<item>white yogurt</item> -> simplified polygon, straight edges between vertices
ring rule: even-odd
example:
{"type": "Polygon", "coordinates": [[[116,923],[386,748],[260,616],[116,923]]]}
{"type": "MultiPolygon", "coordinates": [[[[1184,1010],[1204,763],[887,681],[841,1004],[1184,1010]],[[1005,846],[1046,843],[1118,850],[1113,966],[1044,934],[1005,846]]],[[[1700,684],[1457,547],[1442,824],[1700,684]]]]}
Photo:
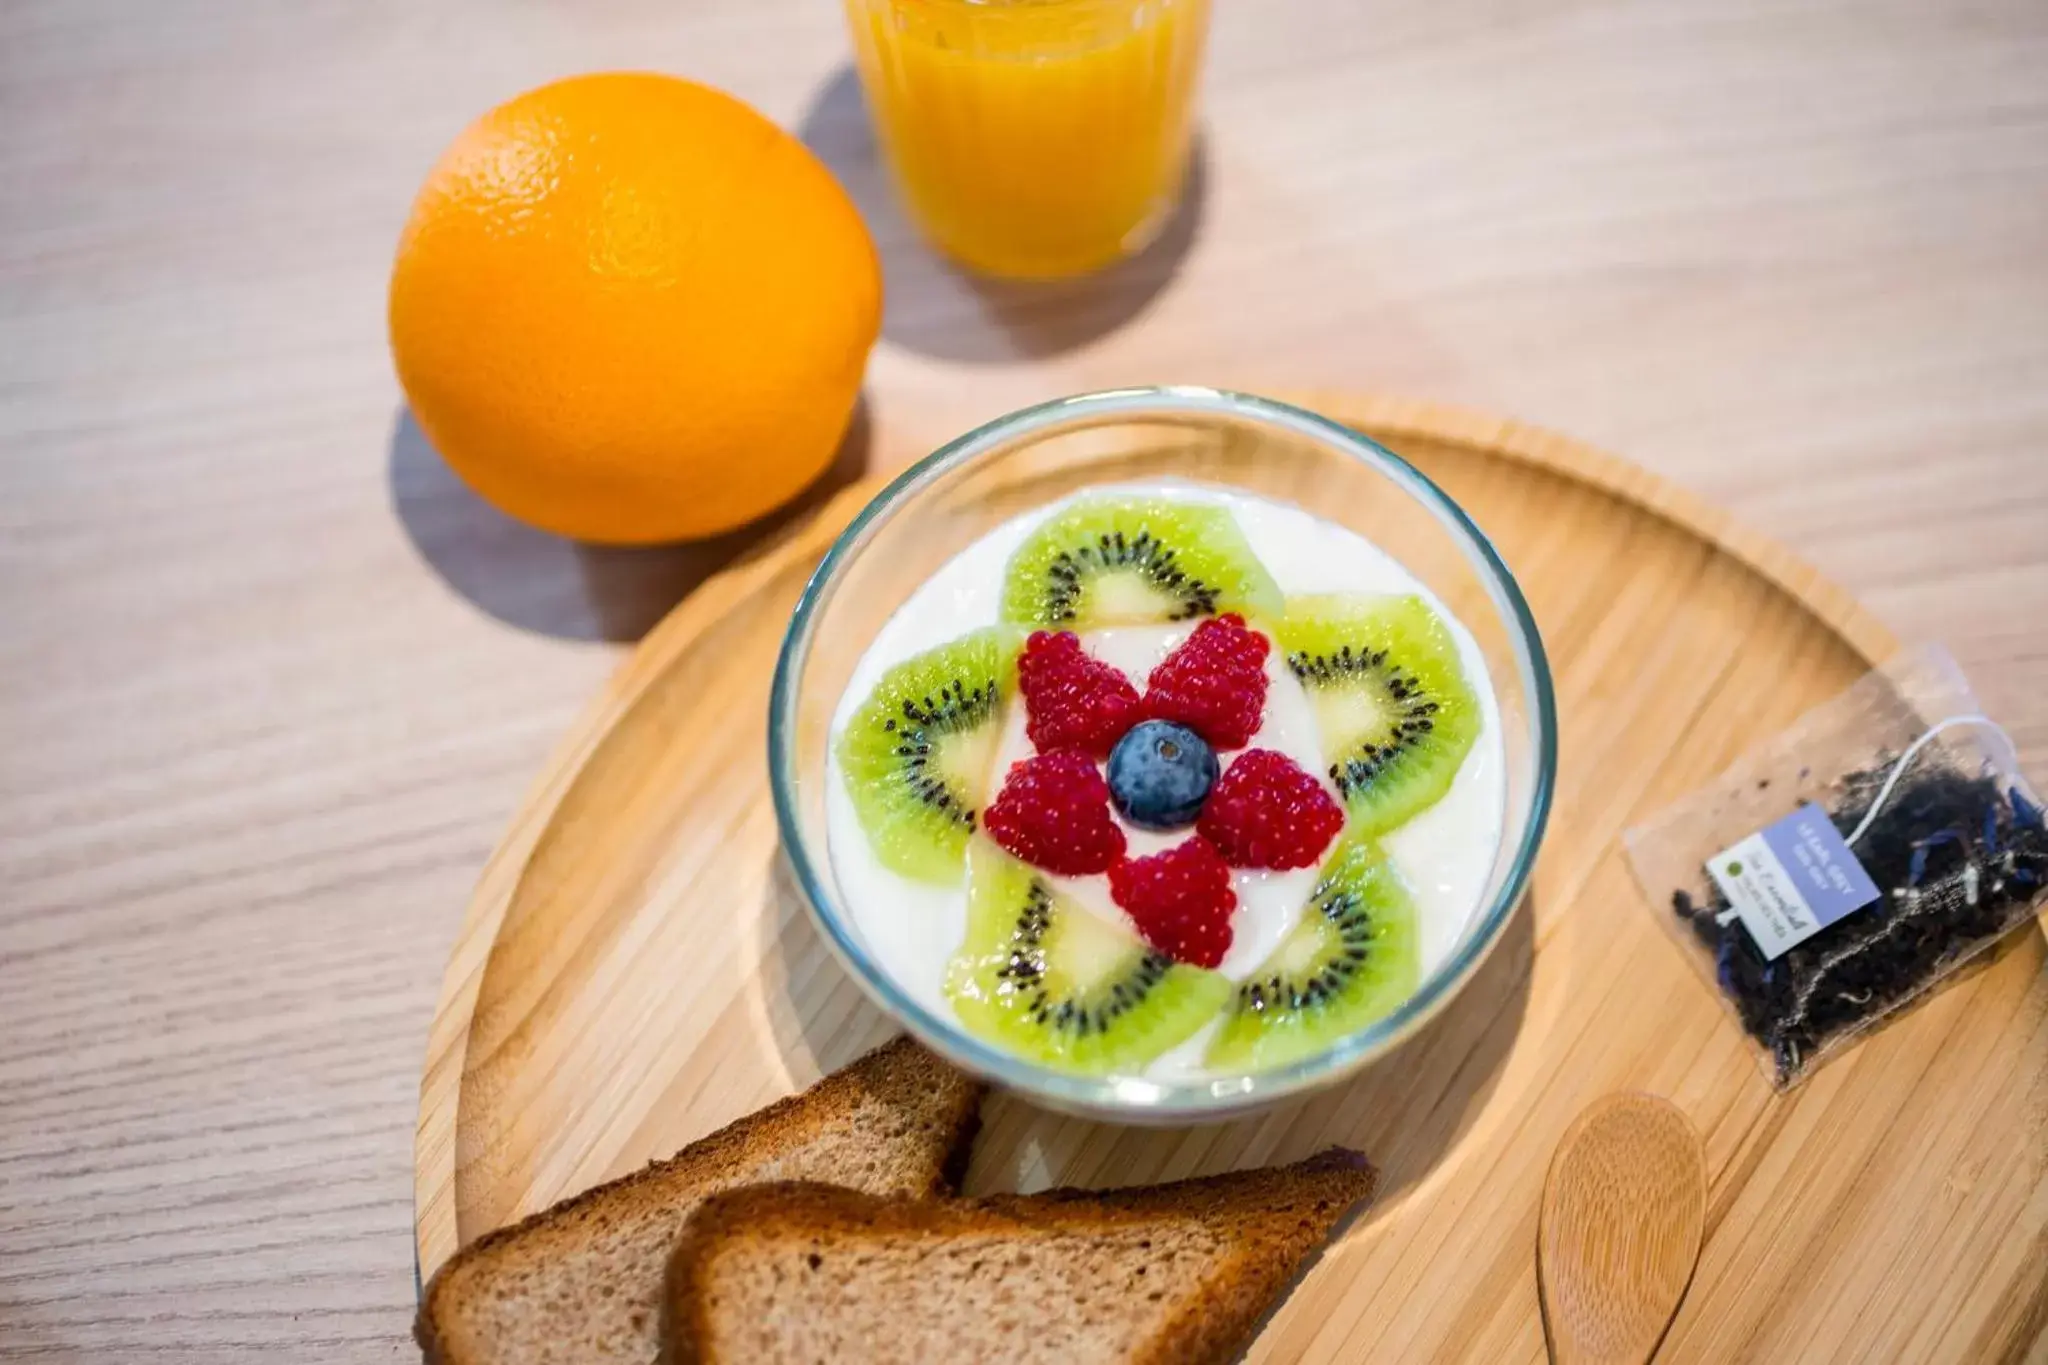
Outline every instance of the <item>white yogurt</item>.
{"type": "MultiPolygon", "coordinates": [[[[1501,839],[1505,806],[1505,765],[1498,705],[1484,659],[1468,630],[1406,569],[1367,539],[1293,506],[1200,484],[1165,482],[1091,489],[1081,496],[1131,492],[1225,505],[1285,595],[1342,592],[1421,595],[1449,625],[1483,714],[1482,731],[1444,798],[1382,840],[1412,892],[1418,917],[1421,969],[1426,977],[1454,950],[1479,904],[1501,839]]],[[[853,671],[834,717],[827,800],[828,851],[841,900],[875,962],[909,994],[942,1018],[953,1014],[942,988],[949,962],[966,936],[966,887],[918,884],[880,865],[869,846],[836,760],[836,739],[885,671],[906,658],[998,622],[1005,570],[1012,554],[1033,529],[1064,503],[1034,510],[997,527],[941,567],[886,622],[853,671]]],[[[1283,872],[1237,870],[1233,944],[1218,970],[1240,981],[1279,944],[1296,922],[1314,887],[1319,867],[1283,872]]],[[[1310,774],[1325,775],[1311,704],[1276,649],[1268,655],[1269,689],[1262,726],[1251,745],[1285,752],[1310,774]]],[[[1081,632],[1086,651],[1123,671],[1141,692],[1149,674],[1195,626],[1193,622],[1081,632]]],[[[1199,1078],[1209,1029],[1148,1065],[1145,1078],[1167,1082],[1199,1078]]],[[[1132,927],[1109,895],[1107,877],[1051,878],[1063,893],[1099,915],[1132,927]]],[[[1021,704],[1011,705],[993,774],[1030,752],[1021,704]]],[[[1188,832],[1151,833],[1126,826],[1130,857],[1143,856],[1177,844],[1188,832]]]]}

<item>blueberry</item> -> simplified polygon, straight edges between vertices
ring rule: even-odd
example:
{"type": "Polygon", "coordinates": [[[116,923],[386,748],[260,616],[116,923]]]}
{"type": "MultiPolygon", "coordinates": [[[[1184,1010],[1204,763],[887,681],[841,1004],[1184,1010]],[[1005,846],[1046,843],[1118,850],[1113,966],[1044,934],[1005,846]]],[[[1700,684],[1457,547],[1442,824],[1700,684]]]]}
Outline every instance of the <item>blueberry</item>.
{"type": "Polygon", "coordinates": [[[1168,721],[1150,720],[1131,728],[1111,751],[1106,775],[1114,805],[1129,822],[1142,828],[1162,831],[1192,825],[1219,774],[1219,763],[1212,748],[1191,729],[1168,721]]]}

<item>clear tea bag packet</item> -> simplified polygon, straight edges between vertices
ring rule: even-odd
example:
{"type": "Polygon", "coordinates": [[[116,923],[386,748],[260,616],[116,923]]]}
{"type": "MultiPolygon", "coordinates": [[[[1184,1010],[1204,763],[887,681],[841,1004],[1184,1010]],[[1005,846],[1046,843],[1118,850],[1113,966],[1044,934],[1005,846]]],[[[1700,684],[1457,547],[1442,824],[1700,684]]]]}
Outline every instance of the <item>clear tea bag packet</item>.
{"type": "Polygon", "coordinates": [[[1962,673],[1945,650],[1931,646],[1903,654],[1748,754],[1717,780],[1624,835],[1630,862],[1658,918],[1721,996],[1780,1090],[1792,1087],[1824,1059],[1939,983],[2042,909],[2048,885],[2048,836],[2041,801],[2020,772],[2010,738],[1979,707],[1962,673]]]}

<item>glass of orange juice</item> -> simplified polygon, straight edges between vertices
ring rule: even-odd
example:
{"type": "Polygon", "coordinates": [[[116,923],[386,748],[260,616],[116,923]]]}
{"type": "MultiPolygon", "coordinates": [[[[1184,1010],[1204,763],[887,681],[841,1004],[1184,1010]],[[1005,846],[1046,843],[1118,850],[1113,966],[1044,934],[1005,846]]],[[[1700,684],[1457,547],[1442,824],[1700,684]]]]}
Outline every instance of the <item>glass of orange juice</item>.
{"type": "Polygon", "coordinates": [[[939,248],[974,270],[1005,277],[1050,278],[1084,274],[1144,247],[1174,211],[1188,164],[1193,98],[1207,27],[1209,0],[845,0],[864,88],[885,156],[912,217],[939,248]]]}

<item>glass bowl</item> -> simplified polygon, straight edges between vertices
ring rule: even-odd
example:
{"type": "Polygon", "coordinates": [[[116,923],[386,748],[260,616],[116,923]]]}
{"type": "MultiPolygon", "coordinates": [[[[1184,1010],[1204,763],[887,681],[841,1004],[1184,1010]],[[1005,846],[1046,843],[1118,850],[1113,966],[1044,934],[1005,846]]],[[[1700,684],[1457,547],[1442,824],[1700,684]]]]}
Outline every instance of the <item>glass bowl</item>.
{"type": "Polygon", "coordinates": [[[816,569],[794,613],[773,678],[769,723],[770,780],[784,848],[819,931],[867,994],[925,1044],[969,1071],[1052,1108],[1127,1123],[1198,1122],[1229,1116],[1338,1081],[1388,1053],[1454,998],[1498,941],[1524,890],[1545,827],[1556,771],[1556,721],[1551,677],[1534,621],[1515,581],[1487,539],[1456,503],[1400,457],[1358,433],[1306,410],[1264,398],[1192,386],[1107,391],[1044,403],[1000,418],[947,444],[897,477],[851,522],[816,569]],[[951,1016],[916,1000],[875,962],[839,893],[827,844],[826,788],[833,716],[854,667],[891,614],[935,570],[983,534],[1016,515],[1089,486],[1162,479],[1194,480],[1293,504],[1363,535],[1398,559],[1463,621],[1485,657],[1500,708],[1506,765],[1504,829],[1481,900],[1454,948],[1396,1011],[1311,1057],[1277,1068],[1189,1081],[1079,1076],[1050,1069],[977,1039],[951,1016]]]}

